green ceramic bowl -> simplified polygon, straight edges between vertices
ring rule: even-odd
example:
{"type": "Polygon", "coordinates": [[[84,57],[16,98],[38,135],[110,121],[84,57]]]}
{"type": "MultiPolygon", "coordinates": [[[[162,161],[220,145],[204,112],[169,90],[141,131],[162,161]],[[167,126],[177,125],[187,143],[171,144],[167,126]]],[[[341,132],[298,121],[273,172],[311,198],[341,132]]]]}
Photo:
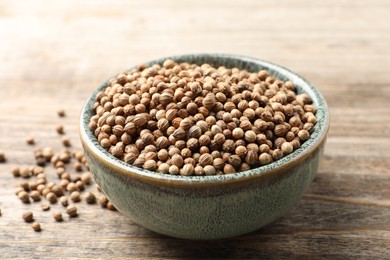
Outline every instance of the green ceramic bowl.
{"type": "Polygon", "coordinates": [[[80,133],[82,142],[89,165],[96,181],[102,190],[120,212],[136,223],[156,232],[170,236],[189,239],[217,239],[235,236],[254,231],[272,222],[287,212],[301,197],[313,179],[318,168],[323,152],[329,125],[329,117],[327,105],[320,93],[308,82],[296,74],[280,66],[267,62],[243,56],[215,54],[197,54],[169,57],[147,62],[148,65],[157,63],[161,64],[166,58],[170,58],[179,62],[186,62],[199,64],[208,63],[217,66],[236,67],[250,71],[257,71],[263,69],[268,69],[270,73],[283,80],[290,80],[296,85],[298,93],[305,92],[311,96],[317,109],[317,117],[318,121],[310,138],[299,149],[277,161],[265,166],[239,173],[215,176],[180,176],[162,175],[129,165],[111,155],[99,145],[95,136],[88,128],[88,122],[93,113],[92,107],[96,93],[107,86],[107,81],[97,89],[87,101],[82,111],[80,123],[80,133]]]}

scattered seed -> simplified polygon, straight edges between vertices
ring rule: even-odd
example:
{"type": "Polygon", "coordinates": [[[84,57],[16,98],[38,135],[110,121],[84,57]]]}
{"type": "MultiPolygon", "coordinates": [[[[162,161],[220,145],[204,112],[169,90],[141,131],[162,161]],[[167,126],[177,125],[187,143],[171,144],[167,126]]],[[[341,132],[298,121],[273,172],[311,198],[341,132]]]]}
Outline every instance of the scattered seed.
{"type": "Polygon", "coordinates": [[[6,158],[4,152],[0,152],[0,163],[2,163],[6,161],[6,158]]]}
{"type": "Polygon", "coordinates": [[[41,231],[41,227],[40,223],[36,222],[34,222],[33,224],[32,222],[32,227],[35,232],[40,232],[41,231]]]}
{"type": "Polygon", "coordinates": [[[64,135],[64,129],[63,125],[57,125],[56,127],[56,131],[57,133],[62,135],[63,133],[64,135]]]}
{"type": "Polygon", "coordinates": [[[77,191],[73,191],[70,196],[71,200],[74,202],[80,202],[81,200],[80,193],[77,191]]]}
{"type": "Polygon", "coordinates": [[[65,117],[66,114],[64,110],[62,109],[61,109],[57,111],[58,116],[61,117],[65,117]]]}
{"type": "Polygon", "coordinates": [[[41,205],[42,210],[45,211],[49,211],[51,207],[49,206],[51,205],[45,203],[41,205]]]}
{"type": "Polygon", "coordinates": [[[30,145],[34,145],[35,143],[35,141],[33,137],[32,136],[28,136],[26,139],[26,143],[30,145]]]}
{"type": "Polygon", "coordinates": [[[76,217],[77,215],[77,207],[74,205],[68,205],[66,209],[66,213],[71,217],[76,217]]]}
{"type": "Polygon", "coordinates": [[[59,198],[61,204],[65,207],[69,206],[68,205],[68,201],[67,197],[63,196],[61,198],[60,196],[60,200],[59,198]]]}
{"type": "Polygon", "coordinates": [[[64,137],[60,140],[62,140],[62,144],[66,147],[70,147],[71,145],[70,139],[68,137],[64,137]]]}
{"type": "Polygon", "coordinates": [[[87,192],[85,195],[85,199],[88,204],[95,204],[96,202],[96,196],[91,192],[87,192]]]}
{"type": "Polygon", "coordinates": [[[26,223],[27,221],[28,223],[33,221],[34,220],[33,213],[32,211],[25,211],[22,216],[22,217],[26,223]]]}
{"type": "Polygon", "coordinates": [[[57,222],[61,222],[63,220],[62,215],[62,213],[58,211],[56,211],[53,213],[53,217],[57,222]]]}

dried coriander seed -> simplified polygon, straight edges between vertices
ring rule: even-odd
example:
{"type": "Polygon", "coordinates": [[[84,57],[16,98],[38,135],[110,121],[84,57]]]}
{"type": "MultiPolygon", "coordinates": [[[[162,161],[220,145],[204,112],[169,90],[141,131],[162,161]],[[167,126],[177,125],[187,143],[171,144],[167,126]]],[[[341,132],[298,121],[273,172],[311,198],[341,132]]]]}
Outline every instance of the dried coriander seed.
{"type": "Polygon", "coordinates": [[[26,204],[30,203],[30,198],[29,194],[26,191],[22,190],[24,191],[20,191],[18,194],[19,199],[24,203],[26,204]]]}
{"type": "Polygon", "coordinates": [[[41,195],[39,191],[35,190],[31,191],[30,195],[31,199],[35,202],[37,202],[41,200],[41,195]]]}
{"type": "Polygon", "coordinates": [[[66,113],[65,114],[65,110],[61,109],[57,111],[58,116],[61,117],[65,117],[66,113]]]}
{"type": "Polygon", "coordinates": [[[73,191],[70,196],[71,200],[74,202],[79,202],[81,201],[81,197],[79,192],[77,191],[73,191]]]}
{"type": "Polygon", "coordinates": [[[70,147],[71,145],[70,139],[67,137],[63,137],[61,140],[63,145],[66,147],[70,147]]]}
{"type": "Polygon", "coordinates": [[[41,207],[41,208],[43,211],[47,211],[50,210],[50,205],[45,203],[46,204],[42,204],[41,207]]]}
{"type": "Polygon", "coordinates": [[[0,163],[2,163],[6,161],[6,158],[4,152],[0,152],[0,163]]]}
{"type": "Polygon", "coordinates": [[[106,196],[102,194],[99,199],[99,203],[101,207],[106,207],[108,202],[108,200],[106,196]]]}
{"type": "Polygon", "coordinates": [[[57,125],[55,129],[57,133],[62,135],[62,134],[66,133],[64,131],[64,129],[63,125],[57,125]]]}
{"type": "Polygon", "coordinates": [[[95,204],[96,202],[96,196],[91,192],[87,192],[85,195],[85,199],[88,204],[95,204]]]}
{"type": "Polygon", "coordinates": [[[33,137],[32,136],[28,136],[26,139],[26,143],[30,145],[34,145],[35,143],[35,141],[33,137]]]}
{"type": "Polygon", "coordinates": [[[283,82],[264,70],[256,72],[224,67],[214,68],[208,64],[199,65],[177,62],[170,60],[165,62],[166,67],[158,65],[143,66],[141,71],[136,70],[123,73],[110,80],[107,88],[98,93],[93,109],[97,113],[91,117],[89,125],[102,147],[118,158],[132,165],[164,174],[177,174],[190,175],[224,174],[248,170],[277,160],[299,148],[310,136],[316,121],[316,110],[309,95],[305,93],[297,93],[292,81],[283,82]],[[210,72],[201,73],[205,66],[210,72]],[[169,66],[169,78],[166,70],[169,66]]]}
{"type": "Polygon", "coordinates": [[[33,221],[34,220],[33,213],[32,211],[25,211],[22,216],[22,217],[25,222],[29,222],[28,223],[33,221]]]}
{"type": "Polygon", "coordinates": [[[55,211],[53,214],[53,219],[54,217],[55,221],[59,222],[63,221],[62,213],[58,211],[55,211]]]}
{"type": "Polygon", "coordinates": [[[20,167],[16,166],[15,166],[13,167],[12,167],[11,171],[14,177],[20,177],[20,167]]]}
{"type": "Polygon", "coordinates": [[[33,224],[31,225],[34,231],[36,232],[40,232],[41,231],[41,227],[40,223],[36,222],[33,222],[35,223],[31,223],[33,224]]]}
{"type": "Polygon", "coordinates": [[[77,211],[77,207],[74,205],[68,205],[66,209],[66,213],[71,217],[76,217],[78,215],[77,211]]]}

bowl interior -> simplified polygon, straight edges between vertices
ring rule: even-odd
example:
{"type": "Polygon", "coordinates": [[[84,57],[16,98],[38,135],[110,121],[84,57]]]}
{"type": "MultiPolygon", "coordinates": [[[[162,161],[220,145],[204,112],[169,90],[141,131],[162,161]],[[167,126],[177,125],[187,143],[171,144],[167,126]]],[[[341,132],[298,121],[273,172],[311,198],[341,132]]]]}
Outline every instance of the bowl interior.
{"type": "Polygon", "coordinates": [[[110,166],[121,172],[128,174],[137,179],[146,180],[160,184],[169,185],[211,185],[220,185],[237,182],[246,181],[263,176],[275,173],[301,162],[306,158],[325,140],[329,125],[329,117],[327,105],[324,99],[315,87],[303,78],[287,69],[275,64],[265,61],[243,56],[219,54],[194,54],[166,57],[148,62],[147,61],[146,65],[161,64],[168,58],[180,62],[194,63],[200,65],[204,63],[208,63],[215,67],[222,66],[229,68],[235,67],[253,72],[263,69],[267,69],[270,74],[284,81],[288,80],[292,81],[295,86],[298,93],[307,93],[312,98],[313,102],[317,109],[316,115],[317,121],[309,140],[305,141],[301,146],[290,154],[270,164],[246,171],[232,174],[209,176],[187,176],[160,174],[139,168],[126,163],[121,160],[116,158],[107,151],[98,143],[97,139],[88,127],[89,119],[95,114],[92,108],[97,93],[107,87],[108,80],[98,87],[87,101],[82,110],[80,122],[80,134],[85,149],[87,149],[97,157],[101,158],[110,166]]]}

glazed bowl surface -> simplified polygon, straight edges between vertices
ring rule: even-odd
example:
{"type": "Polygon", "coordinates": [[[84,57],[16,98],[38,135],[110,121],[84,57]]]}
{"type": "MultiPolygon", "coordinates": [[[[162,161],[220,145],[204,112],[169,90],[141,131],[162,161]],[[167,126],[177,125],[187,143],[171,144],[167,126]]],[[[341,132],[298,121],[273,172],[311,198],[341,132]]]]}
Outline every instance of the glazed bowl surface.
{"type": "Polygon", "coordinates": [[[316,116],[317,122],[309,139],[290,154],[270,164],[246,171],[232,174],[209,176],[181,176],[156,173],[132,166],[113,156],[100,145],[93,133],[88,127],[89,120],[94,114],[92,107],[97,93],[107,87],[108,80],[95,90],[82,109],[80,120],[80,136],[90,169],[99,187],[121,213],[134,222],[153,231],[170,236],[188,239],[218,239],[241,235],[258,229],[272,222],[286,213],[302,196],[316,174],[323,153],[329,126],[329,114],[326,102],[317,89],[303,78],[287,69],[269,62],[243,56],[219,54],[196,54],[166,57],[148,62],[147,65],[162,64],[165,59],[169,58],[179,62],[186,62],[199,64],[208,63],[214,66],[236,67],[252,72],[267,69],[270,74],[282,80],[291,80],[299,93],[305,92],[311,97],[317,109],[316,116]]]}

